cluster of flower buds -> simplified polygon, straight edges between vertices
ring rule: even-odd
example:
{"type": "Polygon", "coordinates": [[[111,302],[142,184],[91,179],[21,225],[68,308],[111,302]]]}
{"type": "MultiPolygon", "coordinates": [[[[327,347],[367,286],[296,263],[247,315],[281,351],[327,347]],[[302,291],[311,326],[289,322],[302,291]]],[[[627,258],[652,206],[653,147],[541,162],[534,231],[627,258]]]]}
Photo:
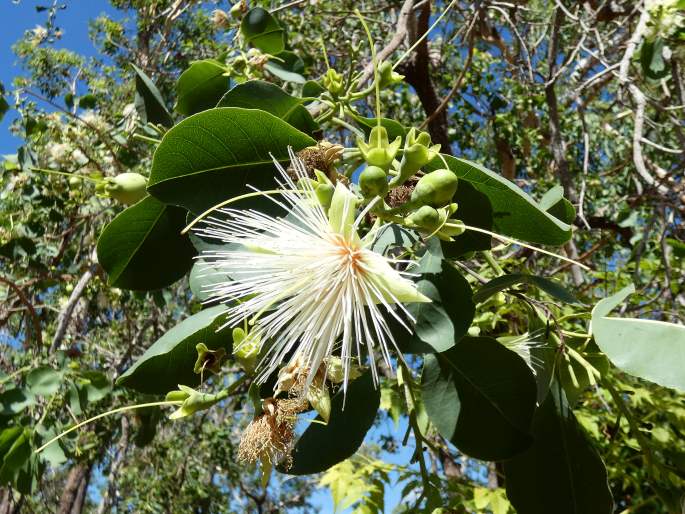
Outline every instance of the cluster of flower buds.
{"type": "Polygon", "coordinates": [[[331,93],[332,97],[337,97],[341,92],[342,94],[344,86],[343,81],[343,75],[338,72],[333,68],[329,68],[322,78],[323,85],[326,90],[331,93]]]}
{"type": "Polygon", "coordinates": [[[390,181],[390,186],[394,187],[402,184],[437,156],[440,149],[440,144],[431,145],[431,136],[426,132],[418,131],[413,127],[408,133],[405,139],[403,155],[398,168],[398,174],[390,181]]]}
{"type": "Polygon", "coordinates": [[[113,177],[107,177],[98,184],[96,188],[96,192],[103,195],[108,196],[125,205],[131,205],[137,202],[146,196],[147,180],[143,175],[131,172],[126,172],[113,177]]]}

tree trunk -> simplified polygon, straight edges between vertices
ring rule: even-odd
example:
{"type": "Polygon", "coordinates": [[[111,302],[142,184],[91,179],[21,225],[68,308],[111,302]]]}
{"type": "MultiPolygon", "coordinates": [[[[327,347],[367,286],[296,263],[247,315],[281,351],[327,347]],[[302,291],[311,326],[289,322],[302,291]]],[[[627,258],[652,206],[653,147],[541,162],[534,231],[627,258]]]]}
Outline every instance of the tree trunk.
{"type": "Polygon", "coordinates": [[[58,514],[80,514],[83,507],[87,486],[89,481],[92,464],[85,462],[79,462],[71,469],[67,477],[63,493],[60,500],[60,504],[58,514]]]}

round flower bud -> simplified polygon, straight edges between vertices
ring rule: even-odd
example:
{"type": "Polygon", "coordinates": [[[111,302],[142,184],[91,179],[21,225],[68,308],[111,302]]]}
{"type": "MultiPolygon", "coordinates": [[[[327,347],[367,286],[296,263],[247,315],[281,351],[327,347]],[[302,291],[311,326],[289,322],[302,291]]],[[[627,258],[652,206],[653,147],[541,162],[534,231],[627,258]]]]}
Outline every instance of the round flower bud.
{"type": "Polygon", "coordinates": [[[428,205],[424,205],[408,216],[406,221],[418,227],[429,230],[434,230],[440,223],[440,215],[436,209],[428,205]]]}
{"type": "Polygon", "coordinates": [[[105,179],[105,192],[112,198],[125,205],[131,205],[142,199],[146,194],[147,181],[145,177],[137,173],[128,172],[120,174],[113,178],[109,178],[105,179]]]}
{"type": "Polygon", "coordinates": [[[445,169],[438,169],[422,177],[418,182],[411,196],[412,202],[419,205],[429,205],[435,207],[440,207],[449,204],[457,189],[458,181],[456,174],[449,170],[445,169]]]}
{"type": "Polygon", "coordinates": [[[377,196],[383,196],[387,192],[388,186],[387,176],[384,170],[376,166],[367,166],[360,175],[359,180],[359,184],[362,194],[366,198],[371,198],[377,196]]]}

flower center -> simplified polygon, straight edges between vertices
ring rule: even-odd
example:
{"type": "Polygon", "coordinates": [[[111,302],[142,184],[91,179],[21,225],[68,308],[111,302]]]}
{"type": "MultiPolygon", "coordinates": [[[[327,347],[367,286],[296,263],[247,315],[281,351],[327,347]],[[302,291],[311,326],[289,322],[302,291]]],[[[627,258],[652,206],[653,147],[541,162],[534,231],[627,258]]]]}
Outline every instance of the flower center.
{"type": "Polygon", "coordinates": [[[362,251],[358,245],[350,243],[342,236],[335,234],[332,239],[332,242],[336,248],[336,254],[341,256],[345,260],[347,265],[356,273],[361,273],[361,268],[360,263],[362,259],[362,251]]]}

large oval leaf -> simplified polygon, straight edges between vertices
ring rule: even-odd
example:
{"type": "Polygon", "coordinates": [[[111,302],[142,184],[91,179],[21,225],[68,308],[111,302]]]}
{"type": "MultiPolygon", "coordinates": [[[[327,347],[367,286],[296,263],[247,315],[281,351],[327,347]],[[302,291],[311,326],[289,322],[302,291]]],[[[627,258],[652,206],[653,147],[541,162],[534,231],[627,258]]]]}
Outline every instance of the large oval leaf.
{"type": "MultiPolygon", "coordinates": [[[[504,235],[535,243],[550,245],[561,245],[571,238],[571,227],[542,209],[533,199],[517,186],[495,173],[478,164],[467,160],[445,155],[443,156],[451,170],[456,173],[460,180],[468,182],[478,191],[487,196],[492,208],[492,218],[494,231],[504,235]]],[[[437,157],[426,167],[431,170],[444,167],[442,159],[437,157]]]]}
{"type": "Polygon", "coordinates": [[[176,111],[185,115],[191,115],[214,107],[229,88],[229,78],[226,74],[227,70],[223,64],[213,59],[195,61],[179,78],[176,85],[177,96],[176,111]]]}
{"type": "Polygon", "coordinates": [[[168,131],[154,154],[152,169],[148,187],[149,192],[164,202],[182,206],[199,213],[226,199],[249,191],[248,184],[261,189],[268,189],[275,185],[274,179],[275,169],[272,156],[284,165],[289,162],[288,145],[296,151],[316,143],[313,139],[275,116],[260,110],[227,107],[208,110],[189,117],[168,131]]]}
{"type": "Polygon", "coordinates": [[[235,86],[222,97],[217,107],[237,107],[263,110],[270,113],[287,122],[299,130],[310,135],[319,128],[306,108],[302,105],[303,101],[288,94],[276,85],[258,80],[252,80],[235,86]]]}
{"type": "MultiPolygon", "coordinates": [[[[298,440],[293,451],[293,466],[289,469],[280,469],[281,471],[296,475],[303,475],[321,472],[352,456],[361,445],[367,432],[373,423],[380,403],[380,390],[375,388],[371,374],[368,370],[360,377],[349,383],[345,400],[341,389],[333,398],[330,419],[327,425],[312,423],[298,440]]],[[[318,421],[322,421],[319,416],[318,421]]]]}
{"type": "Polygon", "coordinates": [[[426,355],[422,377],[422,395],[427,414],[441,435],[454,443],[459,450],[473,457],[485,460],[500,460],[509,458],[526,449],[532,442],[529,431],[536,403],[537,388],[533,375],[522,359],[493,339],[485,337],[466,337],[445,353],[426,355]]]}
{"type": "Polygon", "coordinates": [[[609,514],[613,512],[612,497],[608,486],[606,470],[600,457],[584,435],[563,395],[559,384],[555,383],[545,402],[538,408],[533,421],[533,433],[535,441],[532,447],[524,453],[504,463],[507,496],[519,514],[609,514]]]}
{"type": "Polygon", "coordinates": [[[279,23],[269,12],[262,8],[257,7],[250,10],[243,18],[241,22],[240,31],[247,42],[266,53],[273,55],[281,53],[285,48],[285,32],[279,23]]]}
{"type": "Polygon", "coordinates": [[[421,293],[431,299],[431,302],[407,304],[407,309],[415,321],[411,334],[395,320],[389,320],[396,341],[400,350],[404,353],[424,353],[443,352],[453,347],[467,332],[473,319],[475,311],[471,289],[467,281],[448,261],[444,260],[438,238],[433,238],[426,252],[419,261],[418,266],[408,270],[419,275],[416,281],[416,287],[421,293]]]}
{"type": "Polygon", "coordinates": [[[226,309],[222,306],[215,306],[191,316],[168,331],[159,339],[123,374],[116,380],[117,384],[145,393],[163,394],[176,388],[180,384],[195,388],[200,382],[200,375],[194,373],[193,369],[197,356],[196,345],[201,342],[211,350],[224,347],[230,355],[232,348],[231,330],[227,328],[217,331],[223,322],[223,314],[226,309]]]}
{"type": "Polygon", "coordinates": [[[195,251],[187,236],[179,234],[185,224],[185,211],[179,208],[165,205],[154,197],[149,196],[121,212],[105,227],[97,243],[97,253],[99,262],[108,274],[110,285],[133,290],[155,290],[171,284],[179,279],[190,269],[195,251]]]}
{"type": "Polygon", "coordinates": [[[629,295],[635,291],[632,284],[614,295],[599,302],[592,311],[591,331],[597,344],[615,366],[632,375],[649,380],[661,385],[685,391],[685,326],[660,321],[623,318],[610,318],[606,316],[629,295]]]}

